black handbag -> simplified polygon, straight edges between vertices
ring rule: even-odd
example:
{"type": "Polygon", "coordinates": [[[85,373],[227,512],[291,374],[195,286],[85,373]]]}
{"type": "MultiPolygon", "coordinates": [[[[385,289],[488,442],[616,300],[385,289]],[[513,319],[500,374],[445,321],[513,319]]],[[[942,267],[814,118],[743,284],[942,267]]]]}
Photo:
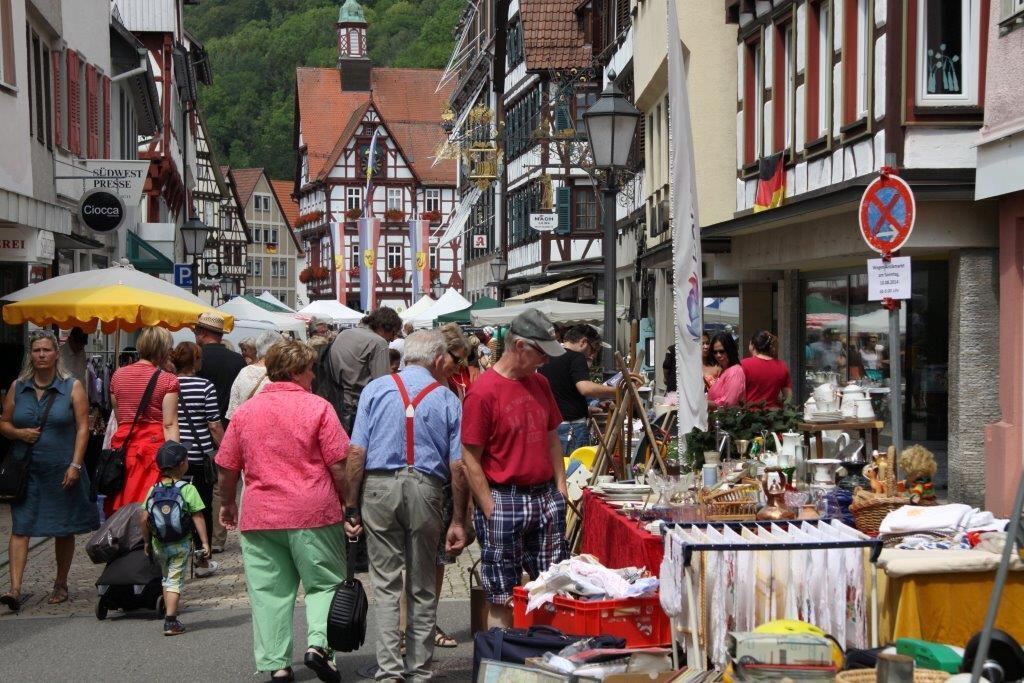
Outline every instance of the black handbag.
{"type": "MultiPolygon", "coordinates": [[[[0,503],[20,504],[26,497],[29,474],[29,469],[35,444],[29,444],[23,457],[15,458],[12,448],[0,465],[0,503]]],[[[56,392],[51,389],[48,394],[42,411],[38,428],[41,434],[44,428],[51,408],[56,399],[56,392]]]]}
{"type": "Polygon", "coordinates": [[[353,568],[353,543],[350,543],[346,553],[347,573],[348,578],[339,585],[334,594],[328,614],[327,627],[327,643],[332,649],[343,652],[354,652],[364,643],[366,631],[366,619],[368,608],[368,601],[361,582],[355,578],[353,568]]]}
{"type": "Polygon", "coordinates": [[[129,431],[120,447],[101,450],[97,463],[95,484],[97,493],[107,496],[117,495],[125,486],[125,460],[127,449],[137,423],[143,413],[151,398],[161,371],[157,367],[146,388],[129,431]]]}
{"type": "Polygon", "coordinates": [[[596,647],[607,648],[625,648],[625,639],[607,635],[594,636],[568,635],[553,627],[540,625],[524,629],[495,627],[475,634],[474,639],[473,670],[473,680],[476,680],[481,662],[486,659],[516,664],[524,664],[527,658],[538,657],[548,652],[557,652],[582,639],[593,638],[596,647]]]}

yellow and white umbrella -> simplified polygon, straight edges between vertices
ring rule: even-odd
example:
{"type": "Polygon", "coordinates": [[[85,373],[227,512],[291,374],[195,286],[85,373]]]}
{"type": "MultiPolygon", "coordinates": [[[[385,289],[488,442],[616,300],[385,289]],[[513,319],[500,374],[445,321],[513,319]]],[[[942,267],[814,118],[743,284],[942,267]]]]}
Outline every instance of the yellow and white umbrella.
{"type": "Polygon", "coordinates": [[[202,312],[215,312],[225,318],[226,329],[231,330],[234,317],[217,311],[192,294],[170,283],[128,267],[116,266],[111,268],[69,274],[35,284],[3,297],[10,302],[3,307],[3,322],[14,325],[30,322],[40,326],[55,325],[63,329],[79,327],[88,333],[99,331],[109,334],[119,330],[129,332],[145,327],[159,326],[174,330],[194,325],[202,312]]]}

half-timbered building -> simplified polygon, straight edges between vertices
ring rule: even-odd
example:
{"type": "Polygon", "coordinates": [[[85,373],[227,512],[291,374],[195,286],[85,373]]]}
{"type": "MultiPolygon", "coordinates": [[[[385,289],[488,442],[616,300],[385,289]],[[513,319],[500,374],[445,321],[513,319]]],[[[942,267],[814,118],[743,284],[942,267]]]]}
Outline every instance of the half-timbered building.
{"type": "Polygon", "coordinates": [[[408,220],[430,220],[431,246],[429,253],[432,281],[462,290],[460,239],[438,248],[436,244],[455,213],[455,162],[437,158],[437,149],[445,140],[440,120],[452,86],[439,88],[441,70],[373,67],[367,53],[365,14],[356,0],[347,0],[340,10],[336,30],[339,59],[336,68],[301,68],[297,69],[295,137],[297,164],[294,193],[299,203],[298,229],[306,254],[304,282],[311,299],[333,298],[359,309],[358,259],[359,247],[357,219],[370,213],[383,221],[374,261],[374,283],[377,303],[402,309],[411,305],[415,256],[410,253],[408,220]]]}

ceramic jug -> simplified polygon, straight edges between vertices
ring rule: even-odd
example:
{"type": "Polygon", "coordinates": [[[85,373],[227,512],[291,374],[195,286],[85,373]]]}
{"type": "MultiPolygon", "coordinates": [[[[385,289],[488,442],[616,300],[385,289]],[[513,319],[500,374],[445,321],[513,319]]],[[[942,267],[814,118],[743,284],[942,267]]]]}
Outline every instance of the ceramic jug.
{"type": "Polygon", "coordinates": [[[806,461],[812,472],[812,480],[815,485],[834,485],[836,472],[841,463],[838,459],[811,459],[806,461]]]}
{"type": "Polygon", "coordinates": [[[829,383],[824,383],[814,389],[813,396],[816,402],[818,410],[823,411],[830,410],[834,403],[835,397],[835,386],[829,383]]]}
{"type": "Polygon", "coordinates": [[[874,412],[871,399],[869,397],[860,399],[857,401],[856,414],[856,418],[864,420],[872,420],[876,417],[874,412]]]}
{"type": "Polygon", "coordinates": [[[844,388],[840,390],[841,397],[840,409],[844,417],[848,417],[853,418],[857,416],[857,401],[866,397],[863,390],[856,382],[851,381],[844,388]]]}

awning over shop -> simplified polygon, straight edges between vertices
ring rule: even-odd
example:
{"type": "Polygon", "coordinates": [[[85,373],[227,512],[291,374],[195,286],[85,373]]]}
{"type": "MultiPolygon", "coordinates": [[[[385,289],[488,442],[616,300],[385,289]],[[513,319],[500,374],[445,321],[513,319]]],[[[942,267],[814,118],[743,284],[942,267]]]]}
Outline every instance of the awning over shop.
{"type": "Polygon", "coordinates": [[[494,299],[485,296],[474,302],[470,307],[441,315],[436,318],[436,324],[440,325],[445,323],[452,322],[467,324],[471,322],[471,311],[477,311],[501,307],[501,303],[494,299]]]}
{"type": "Polygon", "coordinates": [[[128,229],[125,234],[127,255],[133,267],[137,270],[151,274],[168,274],[173,273],[174,263],[155,247],[128,229]]]}
{"type": "Polygon", "coordinates": [[[105,245],[97,240],[81,235],[72,233],[67,235],[55,234],[55,244],[57,249],[70,249],[75,250],[103,248],[105,245]]]}
{"type": "Polygon", "coordinates": [[[71,211],[67,208],[8,190],[0,189],[0,224],[8,224],[33,228],[58,234],[69,235],[71,231],[71,211]]]}
{"type": "Polygon", "coordinates": [[[560,290],[575,284],[585,279],[584,277],[575,277],[540,286],[518,295],[505,299],[505,305],[516,305],[543,298],[560,290]]]}
{"type": "Polygon", "coordinates": [[[472,208],[481,195],[481,189],[474,187],[461,201],[454,216],[440,239],[437,246],[441,247],[462,236],[465,224],[467,223],[472,208]]]}

